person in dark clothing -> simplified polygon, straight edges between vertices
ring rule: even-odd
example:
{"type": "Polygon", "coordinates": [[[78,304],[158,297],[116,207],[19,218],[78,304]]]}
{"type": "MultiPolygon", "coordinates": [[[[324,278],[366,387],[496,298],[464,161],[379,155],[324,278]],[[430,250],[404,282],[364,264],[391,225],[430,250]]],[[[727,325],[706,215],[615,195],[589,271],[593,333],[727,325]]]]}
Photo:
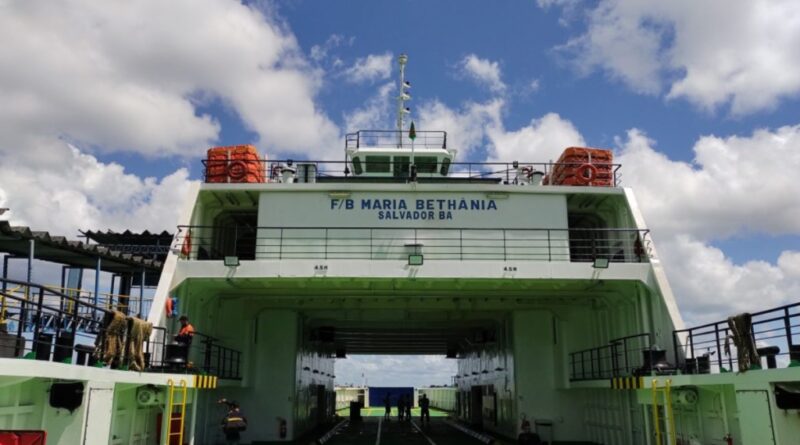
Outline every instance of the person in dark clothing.
{"type": "Polygon", "coordinates": [[[402,394],[398,396],[397,406],[398,416],[398,420],[402,421],[404,418],[406,412],[405,407],[405,399],[403,395],[402,394]]]}
{"type": "Polygon", "coordinates": [[[408,394],[405,397],[405,403],[406,415],[405,417],[407,421],[411,421],[411,411],[413,407],[412,395],[408,394]]]}
{"type": "Polygon", "coordinates": [[[194,328],[189,321],[188,316],[182,315],[179,319],[181,327],[177,335],[174,336],[176,341],[185,345],[188,347],[191,343],[196,330],[194,328]]]}
{"type": "Polygon", "coordinates": [[[227,412],[221,423],[221,427],[225,436],[227,442],[232,445],[239,444],[241,432],[246,430],[247,426],[247,419],[241,411],[239,405],[234,401],[229,401],[223,398],[217,402],[221,404],[225,404],[227,408],[227,412]]]}
{"type": "Polygon", "coordinates": [[[428,425],[430,425],[430,413],[429,411],[430,401],[425,393],[419,400],[420,414],[420,421],[423,425],[427,421],[428,425]]]}
{"type": "Polygon", "coordinates": [[[531,432],[530,420],[524,419],[522,423],[522,431],[518,437],[518,445],[541,445],[542,443],[539,437],[536,433],[531,432]]]}
{"type": "Polygon", "coordinates": [[[388,420],[390,419],[391,409],[391,394],[387,393],[384,399],[385,412],[384,419],[388,420]]]}

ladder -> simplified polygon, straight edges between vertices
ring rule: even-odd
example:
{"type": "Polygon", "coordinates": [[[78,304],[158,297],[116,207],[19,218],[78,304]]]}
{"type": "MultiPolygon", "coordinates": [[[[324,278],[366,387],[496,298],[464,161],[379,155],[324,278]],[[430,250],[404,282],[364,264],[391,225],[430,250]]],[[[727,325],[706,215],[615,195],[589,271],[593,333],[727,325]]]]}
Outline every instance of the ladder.
{"type": "Polygon", "coordinates": [[[185,419],[186,405],[188,392],[186,379],[181,379],[179,387],[175,385],[172,379],[168,379],[169,393],[167,411],[168,418],[167,437],[166,444],[171,445],[182,445],[185,419]],[[177,441],[173,440],[173,437],[177,437],[177,441]],[[179,398],[179,400],[176,399],[176,394],[179,398]]]}
{"type": "Polygon", "coordinates": [[[676,445],[677,441],[676,438],[674,413],[673,412],[671,394],[671,379],[667,379],[664,387],[659,387],[658,379],[652,379],[652,412],[655,440],[655,445],[676,445]],[[663,418],[659,414],[661,406],[663,409],[663,418]],[[662,421],[663,423],[663,436],[662,433],[662,421]]]}

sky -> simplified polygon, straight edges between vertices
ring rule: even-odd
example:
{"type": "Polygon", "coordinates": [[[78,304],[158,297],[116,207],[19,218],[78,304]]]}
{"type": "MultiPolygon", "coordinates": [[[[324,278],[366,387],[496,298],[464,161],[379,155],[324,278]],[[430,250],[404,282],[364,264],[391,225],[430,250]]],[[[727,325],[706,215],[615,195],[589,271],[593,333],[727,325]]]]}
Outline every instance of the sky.
{"type": "Polygon", "coordinates": [[[0,151],[0,208],[11,208],[2,218],[75,238],[79,229],[174,230],[178,207],[191,182],[201,180],[201,158],[210,146],[252,143],[271,158],[342,159],[344,133],[359,129],[390,128],[396,86],[394,61],[399,53],[409,54],[407,77],[412,83],[411,117],[419,130],[445,130],[461,161],[508,160],[546,161],[556,159],[565,146],[582,145],[613,149],[622,169],[622,184],[634,189],[685,320],[691,325],[738,312],[795,302],[800,294],[800,49],[800,5],[796,0],[592,0],[445,0],[441,1],[295,0],[274,1],[198,0],[107,2],[76,0],[54,3],[0,0],[0,151]]]}

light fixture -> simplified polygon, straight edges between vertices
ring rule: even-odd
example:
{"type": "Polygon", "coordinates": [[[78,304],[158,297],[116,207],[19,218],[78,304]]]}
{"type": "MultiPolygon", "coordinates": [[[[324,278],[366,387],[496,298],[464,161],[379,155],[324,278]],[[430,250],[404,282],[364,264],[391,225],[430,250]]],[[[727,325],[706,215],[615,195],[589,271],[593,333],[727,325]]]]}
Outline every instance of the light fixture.
{"type": "Polygon", "coordinates": [[[347,191],[332,191],[328,193],[329,198],[342,199],[348,198],[351,196],[351,192],[347,191]]]}
{"type": "Polygon", "coordinates": [[[413,266],[419,266],[423,265],[423,255],[421,254],[410,254],[408,257],[408,265],[413,266]]]}
{"type": "Polygon", "coordinates": [[[224,265],[228,267],[238,267],[240,264],[239,257],[237,256],[225,256],[224,259],[224,265]]]}
{"type": "Polygon", "coordinates": [[[508,193],[501,193],[491,192],[493,193],[488,193],[486,194],[487,198],[492,199],[508,199],[509,195],[508,193]]]}
{"type": "Polygon", "coordinates": [[[595,258],[593,262],[592,267],[596,269],[607,269],[609,266],[609,259],[607,258],[595,258]]]}

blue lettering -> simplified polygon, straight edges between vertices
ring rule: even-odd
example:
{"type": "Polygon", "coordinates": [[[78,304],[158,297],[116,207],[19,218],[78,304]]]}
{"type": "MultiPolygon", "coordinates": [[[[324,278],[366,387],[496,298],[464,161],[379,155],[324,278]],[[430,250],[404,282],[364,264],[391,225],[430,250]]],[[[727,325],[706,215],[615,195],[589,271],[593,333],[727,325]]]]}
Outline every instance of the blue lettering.
{"type": "Polygon", "coordinates": [[[487,210],[497,210],[497,208],[496,204],[494,200],[490,200],[488,204],[487,210]]]}
{"type": "Polygon", "coordinates": [[[461,199],[459,203],[459,210],[468,210],[468,207],[466,201],[467,200],[461,199]]]}
{"type": "Polygon", "coordinates": [[[354,203],[353,199],[346,199],[345,202],[345,208],[349,210],[352,210],[354,207],[354,203]]]}
{"type": "Polygon", "coordinates": [[[337,207],[339,199],[331,199],[330,208],[331,209],[335,209],[337,207]]]}

